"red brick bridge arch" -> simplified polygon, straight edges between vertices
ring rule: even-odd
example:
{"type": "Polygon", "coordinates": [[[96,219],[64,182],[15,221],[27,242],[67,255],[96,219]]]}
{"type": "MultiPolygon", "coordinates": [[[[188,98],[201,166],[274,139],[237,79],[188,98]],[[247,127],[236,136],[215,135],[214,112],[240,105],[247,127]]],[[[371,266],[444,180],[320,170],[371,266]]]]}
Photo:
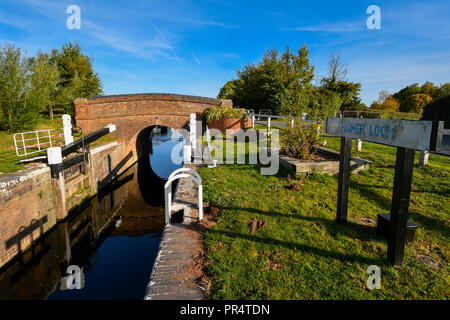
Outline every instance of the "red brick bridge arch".
{"type": "Polygon", "coordinates": [[[166,126],[174,129],[187,128],[190,118],[191,113],[197,114],[197,119],[206,110],[211,107],[216,106],[232,107],[232,100],[228,100],[173,94],[148,93],[146,94],[131,94],[104,96],[86,99],[75,99],[76,118],[75,116],[77,126],[81,127],[84,133],[89,133],[102,128],[111,123],[116,124],[116,132],[112,133],[114,137],[122,139],[125,143],[127,152],[132,151],[134,160],[136,160],[136,141],[137,137],[141,131],[148,127],[156,125],[166,126]]]}

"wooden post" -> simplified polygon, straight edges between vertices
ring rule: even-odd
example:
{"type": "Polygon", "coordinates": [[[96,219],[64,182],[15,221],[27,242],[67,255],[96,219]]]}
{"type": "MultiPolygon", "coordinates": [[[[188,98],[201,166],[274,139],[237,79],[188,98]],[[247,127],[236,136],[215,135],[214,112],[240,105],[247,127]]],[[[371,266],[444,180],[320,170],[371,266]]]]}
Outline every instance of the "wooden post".
{"type": "Polygon", "coordinates": [[[348,196],[348,192],[350,169],[350,160],[351,154],[352,138],[341,137],[340,159],[339,176],[338,194],[337,213],[337,217],[336,219],[338,223],[347,223],[348,196]]]}
{"type": "Polygon", "coordinates": [[[394,182],[389,229],[387,256],[389,265],[398,265],[402,264],[404,254],[405,236],[407,224],[412,179],[415,151],[416,150],[401,147],[397,147],[397,152],[395,170],[394,182]]]}

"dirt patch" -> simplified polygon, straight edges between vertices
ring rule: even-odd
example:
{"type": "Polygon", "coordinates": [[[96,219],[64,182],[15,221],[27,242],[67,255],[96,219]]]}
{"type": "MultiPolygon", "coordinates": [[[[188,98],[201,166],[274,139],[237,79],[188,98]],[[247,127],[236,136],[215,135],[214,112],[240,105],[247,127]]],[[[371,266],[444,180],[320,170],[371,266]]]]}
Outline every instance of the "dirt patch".
{"type": "Polygon", "coordinates": [[[430,256],[428,255],[417,255],[416,257],[418,261],[428,266],[429,268],[434,269],[438,269],[440,266],[439,262],[430,256]]]}
{"type": "Polygon", "coordinates": [[[378,225],[376,221],[369,217],[354,217],[355,220],[365,225],[374,226],[378,225]]]}
{"type": "Polygon", "coordinates": [[[253,234],[257,232],[259,229],[264,227],[265,229],[268,225],[268,223],[262,219],[257,219],[259,220],[253,220],[249,222],[249,225],[251,229],[251,233],[253,234]]]}
{"type": "Polygon", "coordinates": [[[173,276],[173,279],[181,280],[184,283],[189,287],[199,287],[204,293],[205,297],[209,296],[213,281],[213,278],[207,276],[206,271],[210,264],[205,257],[207,253],[202,240],[204,232],[216,224],[215,219],[222,209],[219,206],[206,204],[204,210],[205,214],[202,220],[198,221],[186,226],[186,234],[191,237],[197,240],[197,245],[192,250],[193,257],[190,263],[185,265],[183,271],[173,276]]]}
{"type": "Polygon", "coordinates": [[[213,217],[217,217],[221,211],[221,209],[218,205],[214,204],[208,205],[210,204],[208,204],[205,209],[205,215],[211,216],[213,217]]]}
{"type": "Polygon", "coordinates": [[[269,269],[272,270],[278,270],[282,269],[283,265],[278,261],[279,257],[278,253],[274,256],[272,257],[269,251],[265,250],[264,249],[263,254],[268,258],[265,262],[265,267],[262,269],[265,270],[269,269]]]}
{"type": "Polygon", "coordinates": [[[290,185],[289,184],[288,189],[291,191],[299,191],[303,188],[299,185],[300,184],[294,183],[290,185]]]}

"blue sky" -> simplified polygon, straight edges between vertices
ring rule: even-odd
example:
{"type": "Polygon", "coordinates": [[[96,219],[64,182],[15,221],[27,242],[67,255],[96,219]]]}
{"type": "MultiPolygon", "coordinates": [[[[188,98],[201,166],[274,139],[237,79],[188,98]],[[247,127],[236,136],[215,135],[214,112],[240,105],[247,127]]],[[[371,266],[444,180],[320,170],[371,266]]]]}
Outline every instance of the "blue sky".
{"type": "Polygon", "coordinates": [[[411,83],[432,81],[438,84],[450,81],[450,1],[317,1],[245,1],[241,0],[155,1],[51,0],[0,0],[0,44],[7,42],[28,50],[29,55],[59,47],[70,41],[79,43],[85,53],[92,57],[95,70],[101,78],[105,94],[149,92],[165,92],[215,97],[222,85],[235,76],[237,69],[241,69],[249,62],[257,62],[265,50],[276,46],[282,50],[288,45],[293,49],[305,44],[309,47],[312,62],[315,66],[317,79],[325,75],[328,60],[331,53],[341,54],[349,69],[348,80],[362,83],[362,99],[367,105],[378,98],[378,92],[382,90],[394,92],[411,83]],[[75,4],[81,8],[81,30],[70,30],[66,28],[67,6],[75,4]],[[374,4],[381,8],[381,30],[370,30],[366,27],[367,7],[374,4]]]}

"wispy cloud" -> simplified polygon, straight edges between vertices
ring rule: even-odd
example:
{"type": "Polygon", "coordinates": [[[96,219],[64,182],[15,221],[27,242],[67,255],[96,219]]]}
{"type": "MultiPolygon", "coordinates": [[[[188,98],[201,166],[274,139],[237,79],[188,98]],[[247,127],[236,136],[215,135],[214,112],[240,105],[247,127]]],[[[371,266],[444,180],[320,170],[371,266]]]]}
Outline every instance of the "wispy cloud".
{"type": "Polygon", "coordinates": [[[83,19],[83,30],[92,37],[103,43],[103,44],[115,49],[127,52],[140,57],[147,58],[162,57],[168,59],[174,59],[179,60],[174,51],[174,48],[155,26],[155,30],[158,32],[154,36],[148,39],[140,39],[132,38],[120,32],[112,30],[108,27],[104,27],[98,24],[90,22],[89,20],[83,19]],[[173,57],[167,53],[168,50],[172,53],[173,57]]]}
{"type": "Polygon", "coordinates": [[[201,64],[198,58],[192,53],[191,54],[192,56],[199,66],[200,64],[201,66],[201,64]]]}
{"type": "Polygon", "coordinates": [[[306,26],[290,28],[287,30],[294,31],[317,32],[327,32],[331,33],[338,32],[336,33],[362,31],[365,27],[363,19],[361,22],[348,22],[328,23],[309,26],[306,26]]]}

